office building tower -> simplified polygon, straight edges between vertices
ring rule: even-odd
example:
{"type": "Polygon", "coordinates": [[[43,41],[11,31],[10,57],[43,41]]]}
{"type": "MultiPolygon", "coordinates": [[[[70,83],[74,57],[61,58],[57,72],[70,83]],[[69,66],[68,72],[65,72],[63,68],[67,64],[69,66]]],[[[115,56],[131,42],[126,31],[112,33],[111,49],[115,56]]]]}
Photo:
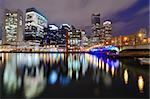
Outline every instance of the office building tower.
{"type": "Polygon", "coordinates": [[[2,27],[3,25],[2,26],[3,23],[4,18],[3,20],[4,17],[4,10],[5,12],[4,7],[4,0],[0,0],[0,34],[1,32],[0,36],[2,36],[2,27]]]}
{"type": "Polygon", "coordinates": [[[48,18],[36,9],[34,8],[30,8],[26,10],[25,26],[25,36],[24,34],[25,38],[24,36],[25,41],[30,41],[36,43],[40,43],[43,38],[44,38],[44,33],[45,35],[44,30],[44,28],[47,28],[48,18]]]}
{"type": "Polygon", "coordinates": [[[96,44],[94,43],[99,43],[100,37],[100,14],[92,14],[91,18],[92,24],[92,33],[91,37],[92,41],[91,39],[92,43],[96,44]]]}
{"type": "Polygon", "coordinates": [[[103,23],[103,27],[102,25],[103,29],[104,37],[106,42],[111,40],[112,36],[112,22],[110,21],[104,21],[103,23]]]}
{"type": "Polygon", "coordinates": [[[60,34],[58,30],[59,30],[58,26],[57,26],[54,24],[50,24],[49,23],[48,28],[47,34],[45,40],[46,40],[46,44],[50,45],[52,48],[52,46],[56,47],[57,45],[57,41],[58,43],[60,39],[61,41],[61,37],[58,35],[60,34]]]}
{"type": "Polygon", "coordinates": [[[23,13],[19,10],[10,10],[6,9],[5,11],[4,22],[3,26],[4,26],[3,35],[2,39],[3,37],[3,44],[7,44],[16,45],[20,42],[22,41],[23,37],[23,13]]]}

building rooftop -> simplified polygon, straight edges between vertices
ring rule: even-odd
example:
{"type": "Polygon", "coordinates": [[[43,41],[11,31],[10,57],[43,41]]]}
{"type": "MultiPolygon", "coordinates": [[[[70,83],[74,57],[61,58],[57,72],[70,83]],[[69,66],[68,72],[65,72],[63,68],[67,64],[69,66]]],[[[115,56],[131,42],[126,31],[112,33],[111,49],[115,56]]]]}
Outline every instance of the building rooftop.
{"type": "Polygon", "coordinates": [[[33,7],[31,8],[26,9],[26,12],[32,12],[33,11],[39,14],[44,17],[48,20],[48,17],[44,15],[44,14],[36,9],[36,8],[33,7]]]}

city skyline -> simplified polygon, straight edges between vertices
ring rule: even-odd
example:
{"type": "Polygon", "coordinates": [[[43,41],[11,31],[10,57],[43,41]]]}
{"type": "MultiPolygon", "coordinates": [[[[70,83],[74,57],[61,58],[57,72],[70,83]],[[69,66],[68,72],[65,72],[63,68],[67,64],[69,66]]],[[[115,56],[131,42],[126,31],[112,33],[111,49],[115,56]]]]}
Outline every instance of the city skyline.
{"type": "Polygon", "coordinates": [[[0,60],[1,98],[20,98],[18,99],[27,98],[76,98],[145,98],[149,99],[149,81],[150,51],[149,12],[149,0],[0,0],[0,60]]]}
{"type": "MultiPolygon", "coordinates": [[[[100,13],[101,15],[101,23],[106,20],[111,20],[113,24],[113,35],[117,36],[120,35],[124,35],[131,34],[137,32],[139,28],[143,27],[146,28],[148,33],[149,33],[148,25],[149,25],[148,21],[147,21],[149,16],[148,13],[149,13],[149,9],[148,8],[149,4],[148,0],[142,1],[137,0],[127,1],[114,1],[116,2],[107,1],[91,0],[93,1],[87,0],[79,0],[75,1],[69,0],[63,0],[59,1],[55,0],[48,1],[46,0],[45,2],[39,1],[28,1],[26,0],[18,1],[19,5],[18,5],[14,2],[9,0],[5,0],[5,1],[0,0],[1,9],[0,12],[1,14],[5,8],[12,9],[21,9],[25,14],[25,9],[29,8],[30,7],[34,7],[41,11],[42,12],[47,16],[48,16],[48,22],[58,24],[67,23],[75,25],[77,27],[86,26],[90,26],[91,24],[90,17],[92,13],[100,13]],[[117,2],[118,6],[119,7],[114,6],[117,2]],[[143,20],[139,20],[139,18],[141,19],[143,20]]],[[[2,15],[1,17],[1,21],[2,21],[2,15]]],[[[2,22],[0,22],[1,25],[2,22]]]]}

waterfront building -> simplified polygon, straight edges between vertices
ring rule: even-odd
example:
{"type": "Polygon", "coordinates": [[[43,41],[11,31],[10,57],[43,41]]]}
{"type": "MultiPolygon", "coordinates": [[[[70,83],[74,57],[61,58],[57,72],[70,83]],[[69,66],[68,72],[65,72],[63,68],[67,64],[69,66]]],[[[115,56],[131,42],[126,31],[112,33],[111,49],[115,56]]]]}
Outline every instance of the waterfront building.
{"type": "Polygon", "coordinates": [[[140,28],[140,29],[136,34],[136,44],[141,44],[142,42],[141,41],[147,37],[147,32],[145,28],[140,28]]]}
{"type": "Polygon", "coordinates": [[[85,32],[87,35],[88,36],[90,36],[92,32],[92,26],[85,26],[84,28],[85,32]]]}
{"type": "Polygon", "coordinates": [[[142,28],[137,32],[129,35],[124,35],[116,37],[114,37],[111,39],[111,43],[112,45],[116,45],[119,46],[117,45],[122,46],[131,46],[144,44],[148,44],[148,39],[146,33],[147,35],[146,29],[142,28]]]}
{"type": "Polygon", "coordinates": [[[81,46],[84,47],[88,46],[88,40],[87,35],[85,31],[86,30],[81,30],[81,46]]]}
{"type": "Polygon", "coordinates": [[[59,37],[58,33],[59,34],[58,30],[58,26],[57,26],[54,24],[49,24],[48,26],[48,30],[46,39],[45,39],[47,44],[50,44],[51,47],[56,47],[57,45],[57,41],[61,38],[57,38],[59,37]]]}
{"type": "Polygon", "coordinates": [[[36,9],[34,8],[29,8],[26,10],[25,25],[25,32],[24,37],[25,41],[30,41],[34,43],[40,44],[41,41],[44,37],[45,32],[44,34],[44,28],[47,28],[48,18],[43,14],[36,9]]]}
{"type": "Polygon", "coordinates": [[[19,10],[10,10],[6,9],[5,12],[3,27],[3,35],[2,33],[3,44],[7,44],[16,45],[23,40],[23,12],[19,10]]]}
{"type": "Polygon", "coordinates": [[[100,39],[100,32],[101,28],[100,23],[100,14],[99,13],[97,14],[92,14],[91,18],[92,26],[92,32],[91,39],[92,43],[95,43],[93,44],[98,43],[99,43],[100,39]]]}
{"type": "Polygon", "coordinates": [[[102,25],[102,34],[104,35],[102,35],[105,40],[105,42],[109,42],[111,40],[112,36],[112,22],[107,20],[108,21],[104,21],[102,25]]]}
{"type": "Polygon", "coordinates": [[[71,25],[67,24],[63,24],[59,27],[59,31],[61,39],[60,39],[58,43],[59,47],[64,48],[68,48],[65,50],[68,50],[69,44],[69,36],[68,36],[71,32],[72,30],[71,25]]]}
{"type": "Polygon", "coordinates": [[[106,41],[105,38],[105,26],[103,25],[101,26],[100,35],[100,43],[104,43],[106,41]]]}
{"type": "Polygon", "coordinates": [[[76,27],[72,27],[72,30],[68,35],[69,40],[68,38],[69,48],[71,49],[80,49],[81,43],[81,30],[79,29],[74,28],[76,27]]]}

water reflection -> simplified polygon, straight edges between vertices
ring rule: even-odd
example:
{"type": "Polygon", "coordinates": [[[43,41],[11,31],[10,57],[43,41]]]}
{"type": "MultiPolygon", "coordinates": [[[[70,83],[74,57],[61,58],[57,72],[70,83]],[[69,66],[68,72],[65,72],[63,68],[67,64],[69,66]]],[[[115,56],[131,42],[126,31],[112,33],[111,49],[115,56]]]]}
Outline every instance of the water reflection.
{"type": "Polygon", "coordinates": [[[111,72],[112,76],[114,76],[114,72],[115,70],[113,65],[111,68],[111,72]]]}
{"type": "MultiPolygon", "coordinates": [[[[63,87],[69,86],[72,84],[69,84],[75,80],[79,82],[83,80],[88,74],[88,78],[85,79],[90,81],[92,76],[93,83],[100,86],[101,85],[105,85],[102,87],[109,88],[113,87],[114,78],[118,78],[120,80],[116,82],[119,83],[117,84],[122,83],[122,78],[125,85],[129,85],[129,69],[126,67],[121,66],[121,69],[119,60],[114,59],[110,59],[107,57],[100,54],[96,55],[95,55],[84,53],[76,54],[78,53],[68,53],[70,54],[58,53],[41,54],[35,53],[5,53],[7,54],[2,53],[2,62],[4,65],[3,82],[4,88],[3,86],[4,94],[7,96],[15,93],[18,91],[22,91],[25,97],[28,98],[37,97],[44,92],[47,88],[47,86],[55,86],[60,85],[63,87]],[[123,71],[123,76],[122,74],[123,71]]],[[[138,87],[140,91],[140,93],[144,93],[144,76],[139,76],[138,79],[138,87]]],[[[102,89],[97,89],[100,90],[102,89]]]]}
{"type": "Polygon", "coordinates": [[[55,84],[58,78],[58,73],[57,72],[53,70],[50,74],[49,77],[48,82],[51,84],[55,84]]]}
{"type": "Polygon", "coordinates": [[[46,77],[44,77],[44,67],[38,68],[40,67],[26,67],[24,77],[24,93],[27,98],[35,97],[36,96],[41,93],[44,89],[46,84],[46,77]]]}
{"type": "Polygon", "coordinates": [[[7,62],[5,67],[3,80],[5,89],[6,89],[6,93],[10,94],[15,92],[17,89],[17,87],[20,87],[21,79],[17,74],[17,69],[16,65],[13,64],[9,62],[7,62]]]}
{"type": "Polygon", "coordinates": [[[138,79],[138,86],[140,93],[143,93],[144,85],[144,80],[142,76],[139,76],[138,79]]]}
{"type": "Polygon", "coordinates": [[[125,84],[128,84],[128,72],[126,68],[124,71],[124,80],[125,84]]]}

